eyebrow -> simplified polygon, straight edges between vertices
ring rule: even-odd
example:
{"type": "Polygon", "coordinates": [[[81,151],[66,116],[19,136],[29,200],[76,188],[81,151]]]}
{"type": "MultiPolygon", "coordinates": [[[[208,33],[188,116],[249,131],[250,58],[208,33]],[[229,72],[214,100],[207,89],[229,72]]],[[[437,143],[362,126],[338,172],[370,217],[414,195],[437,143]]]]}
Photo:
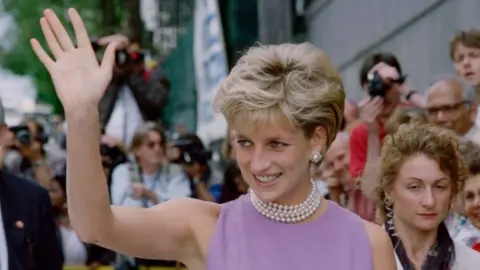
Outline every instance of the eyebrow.
{"type": "MultiPolygon", "coordinates": [[[[271,137],[266,139],[266,141],[284,141],[287,139],[283,138],[278,137],[280,136],[274,136],[276,137],[271,137]]],[[[235,134],[234,138],[241,138],[249,140],[252,140],[246,136],[242,134],[237,132],[237,134],[235,134]]]]}
{"type": "MultiPolygon", "coordinates": [[[[439,182],[444,180],[448,180],[446,181],[450,180],[446,177],[441,177],[443,178],[439,178],[433,181],[434,182],[439,182]]],[[[423,179],[415,177],[409,177],[409,179],[419,181],[423,181],[426,179],[423,179]]]]}

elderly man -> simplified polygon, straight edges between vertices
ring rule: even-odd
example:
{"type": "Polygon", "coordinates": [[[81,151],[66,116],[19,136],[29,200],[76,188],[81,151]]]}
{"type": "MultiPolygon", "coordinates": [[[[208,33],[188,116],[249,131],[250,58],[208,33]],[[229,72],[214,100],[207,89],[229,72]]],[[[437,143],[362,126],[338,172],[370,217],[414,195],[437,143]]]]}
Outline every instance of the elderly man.
{"type": "Polygon", "coordinates": [[[349,139],[349,135],[343,131],[337,134],[336,138],[327,152],[323,162],[326,171],[330,172],[329,176],[335,180],[333,181],[329,180],[329,194],[330,199],[339,203],[341,202],[341,193],[347,194],[347,199],[346,208],[366,220],[373,221],[375,217],[374,204],[370,200],[366,198],[357,184],[356,179],[351,177],[350,172],[350,162],[349,139]],[[332,185],[333,182],[338,185],[332,185]]]}
{"type": "Polygon", "coordinates": [[[437,80],[430,88],[427,93],[426,106],[426,113],[428,121],[434,124],[453,130],[459,135],[465,138],[480,144],[480,129],[476,126],[475,121],[477,114],[477,107],[475,103],[475,93],[473,88],[460,79],[453,77],[444,77],[437,80]]]}

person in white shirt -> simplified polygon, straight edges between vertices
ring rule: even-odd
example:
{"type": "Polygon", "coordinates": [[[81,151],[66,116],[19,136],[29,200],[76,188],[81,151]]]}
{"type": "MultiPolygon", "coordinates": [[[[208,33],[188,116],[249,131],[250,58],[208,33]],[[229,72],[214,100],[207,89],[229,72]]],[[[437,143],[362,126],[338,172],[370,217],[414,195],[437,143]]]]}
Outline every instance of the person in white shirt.
{"type": "Polygon", "coordinates": [[[118,165],[112,173],[111,192],[112,204],[143,207],[149,207],[179,197],[189,197],[191,194],[190,182],[183,173],[173,165],[168,163],[165,153],[165,142],[166,138],[163,130],[160,126],[152,122],[147,122],[135,132],[131,145],[131,153],[134,161],[118,165]]]}

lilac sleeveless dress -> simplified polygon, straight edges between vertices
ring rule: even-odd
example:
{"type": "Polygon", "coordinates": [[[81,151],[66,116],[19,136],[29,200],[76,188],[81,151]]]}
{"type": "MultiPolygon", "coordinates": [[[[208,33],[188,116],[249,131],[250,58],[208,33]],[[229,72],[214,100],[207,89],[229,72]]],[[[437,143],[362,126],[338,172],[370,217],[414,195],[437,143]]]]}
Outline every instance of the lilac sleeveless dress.
{"type": "Polygon", "coordinates": [[[347,211],[333,202],[329,202],[328,208],[323,216],[316,220],[305,224],[282,224],[266,218],[256,211],[250,201],[249,195],[244,195],[236,200],[223,205],[208,252],[206,266],[206,270],[290,270],[294,269],[335,270],[373,270],[373,264],[372,251],[365,227],[360,217],[347,211]]]}

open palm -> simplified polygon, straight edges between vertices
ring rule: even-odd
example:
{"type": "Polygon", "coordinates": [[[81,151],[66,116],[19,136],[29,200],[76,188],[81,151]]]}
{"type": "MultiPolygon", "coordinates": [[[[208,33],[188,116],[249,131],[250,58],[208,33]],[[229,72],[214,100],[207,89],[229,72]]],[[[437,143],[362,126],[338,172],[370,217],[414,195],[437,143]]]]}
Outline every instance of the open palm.
{"type": "Polygon", "coordinates": [[[69,9],[68,13],[72,23],[77,41],[77,46],[75,47],[66,30],[54,12],[50,10],[46,10],[43,17],[39,20],[42,30],[51,52],[55,60],[48,55],[36,39],[31,40],[32,47],[37,56],[47,69],[52,79],[58,96],[66,110],[74,108],[85,108],[85,106],[97,106],[111,78],[114,61],[115,44],[110,44],[107,48],[101,64],[98,63],[87,32],[83,22],[78,13],[75,9],[69,9]]]}

